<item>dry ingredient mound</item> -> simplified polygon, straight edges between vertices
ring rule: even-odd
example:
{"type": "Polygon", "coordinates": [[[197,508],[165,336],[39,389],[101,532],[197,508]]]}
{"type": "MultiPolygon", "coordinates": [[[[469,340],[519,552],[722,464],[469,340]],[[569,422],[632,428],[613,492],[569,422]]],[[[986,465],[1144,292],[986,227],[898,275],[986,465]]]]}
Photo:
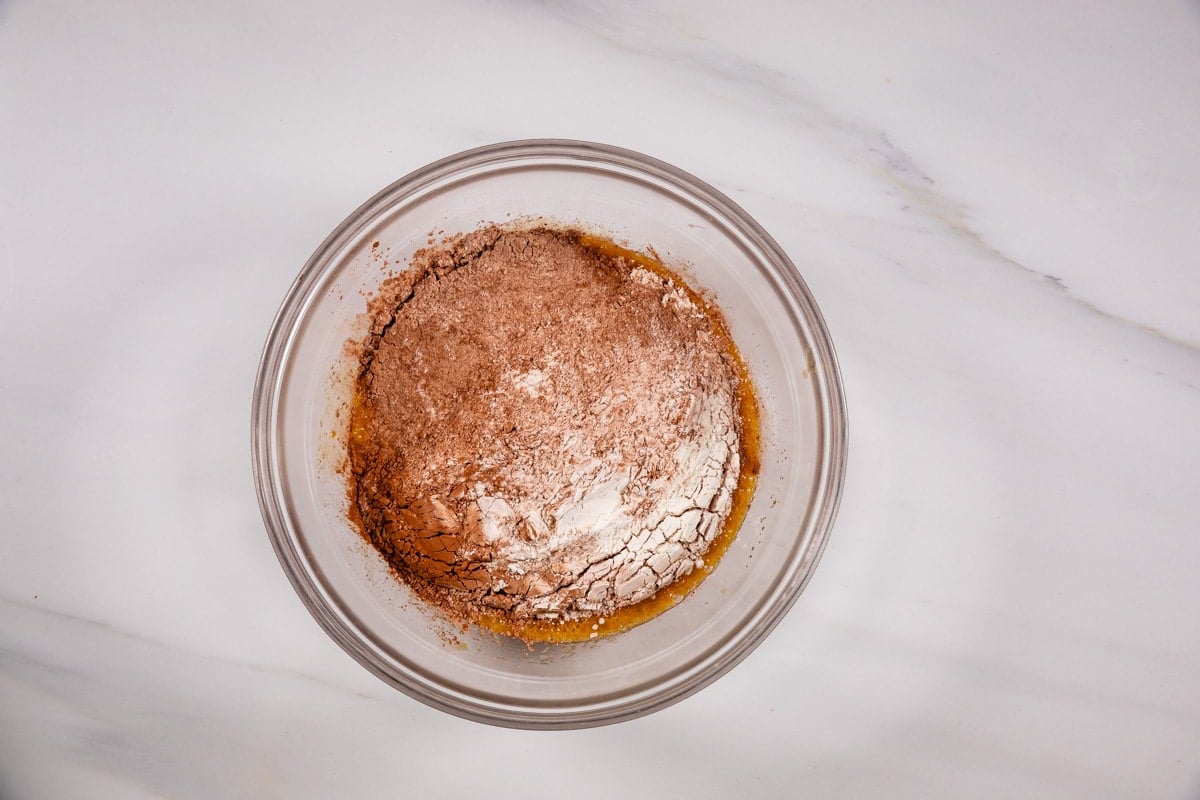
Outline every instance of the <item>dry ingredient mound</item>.
{"type": "Polygon", "coordinates": [[[646,600],[703,565],[705,556],[730,514],[743,463],[739,390],[742,374],[719,316],[669,272],[642,264],[580,231],[545,228],[517,230],[490,226],[417,252],[408,270],[386,281],[369,305],[370,334],[358,344],[361,365],[351,417],[348,480],[353,512],[364,533],[404,581],[459,622],[551,620],[591,620],[646,600]]]}

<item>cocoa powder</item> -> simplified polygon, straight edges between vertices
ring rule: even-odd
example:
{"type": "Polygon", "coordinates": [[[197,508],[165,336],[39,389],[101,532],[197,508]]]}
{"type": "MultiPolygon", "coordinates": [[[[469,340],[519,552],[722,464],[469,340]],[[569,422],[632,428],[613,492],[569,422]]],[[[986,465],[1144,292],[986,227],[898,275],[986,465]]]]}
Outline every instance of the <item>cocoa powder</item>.
{"type": "Polygon", "coordinates": [[[407,271],[387,281],[370,304],[371,332],[361,344],[360,371],[351,421],[348,487],[364,534],[415,592],[461,621],[495,618],[575,620],[600,616],[645,600],[698,567],[729,512],[742,465],[742,424],[738,411],[739,372],[726,335],[698,298],[665,270],[651,270],[600,246],[578,231],[543,228],[519,230],[490,226],[418,252],[407,271]]]}

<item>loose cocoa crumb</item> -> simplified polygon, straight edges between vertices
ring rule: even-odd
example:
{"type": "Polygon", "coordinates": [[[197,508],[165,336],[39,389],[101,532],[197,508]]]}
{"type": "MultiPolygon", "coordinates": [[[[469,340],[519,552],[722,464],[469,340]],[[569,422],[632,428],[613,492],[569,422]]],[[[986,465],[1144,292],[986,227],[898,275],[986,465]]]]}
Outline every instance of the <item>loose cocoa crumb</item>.
{"type": "Polygon", "coordinates": [[[417,252],[408,270],[386,281],[369,305],[370,333],[358,346],[360,369],[349,437],[349,484],[353,516],[365,535],[413,590],[460,621],[600,618],[589,635],[596,636],[605,615],[645,600],[697,568],[729,513],[743,464],[738,396],[740,375],[724,331],[676,277],[615,254],[579,231],[544,228],[520,230],[489,226],[417,252]]]}

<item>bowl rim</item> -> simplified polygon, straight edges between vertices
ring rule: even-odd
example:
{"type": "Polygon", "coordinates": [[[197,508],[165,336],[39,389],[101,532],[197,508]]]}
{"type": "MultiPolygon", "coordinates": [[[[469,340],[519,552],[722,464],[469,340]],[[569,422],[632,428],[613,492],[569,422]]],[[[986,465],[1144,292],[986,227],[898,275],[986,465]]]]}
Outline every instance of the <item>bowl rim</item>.
{"type": "Polygon", "coordinates": [[[251,457],[260,512],[276,555],[295,591],[322,629],[365,669],[416,700],[459,717],[511,728],[554,729],[591,727],[633,719],[667,707],[711,684],[747,657],[781,621],[811,579],[826,546],[841,501],[847,461],[848,418],[840,368],[826,323],[802,276],[778,243],[740,206],[713,186],[670,164],[629,149],[587,141],[563,139],[528,139],[502,142],[469,149],[428,164],[391,183],[349,214],[314,251],[288,290],[271,325],[259,363],[251,406],[251,457]],[[817,383],[821,446],[810,514],[802,523],[813,537],[803,556],[809,565],[791,578],[753,626],[739,632],[730,647],[723,647],[716,659],[659,690],[652,688],[593,704],[570,707],[499,706],[405,668],[403,678],[380,666],[379,659],[390,660],[357,635],[320,582],[314,579],[295,536],[277,457],[278,414],[289,353],[314,285],[319,283],[335,254],[383,211],[461,171],[548,157],[583,165],[590,163],[632,170],[661,182],[716,210],[731,227],[773,262],[792,302],[798,304],[812,333],[815,362],[825,367],[811,372],[817,383]]]}

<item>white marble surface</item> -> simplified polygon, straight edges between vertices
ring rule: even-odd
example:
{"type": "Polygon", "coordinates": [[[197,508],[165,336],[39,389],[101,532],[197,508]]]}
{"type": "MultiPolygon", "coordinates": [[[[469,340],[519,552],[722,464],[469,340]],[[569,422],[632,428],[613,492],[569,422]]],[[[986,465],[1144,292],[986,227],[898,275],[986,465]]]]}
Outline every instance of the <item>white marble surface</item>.
{"type": "Polygon", "coordinates": [[[1200,797],[1200,10],[1196,3],[595,3],[100,3],[0,2],[0,797],[14,798],[459,796],[463,797],[1200,797]],[[718,185],[758,217],[794,257],[823,307],[841,356],[851,413],[851,466],[840,520],[814,582],[773,636],[742,665],[702,693],[653,717],[611,728],[560,734],[514,732],[462,722],[418,705],[367,674],[321,632],[291,591],[264,534],[250,478],[248,414],[257,358],[272,315],[298,269],[327,232],[366,197],[409,170],[470,145],[530,136],[584,137],[660,156],[718,185]]]}

